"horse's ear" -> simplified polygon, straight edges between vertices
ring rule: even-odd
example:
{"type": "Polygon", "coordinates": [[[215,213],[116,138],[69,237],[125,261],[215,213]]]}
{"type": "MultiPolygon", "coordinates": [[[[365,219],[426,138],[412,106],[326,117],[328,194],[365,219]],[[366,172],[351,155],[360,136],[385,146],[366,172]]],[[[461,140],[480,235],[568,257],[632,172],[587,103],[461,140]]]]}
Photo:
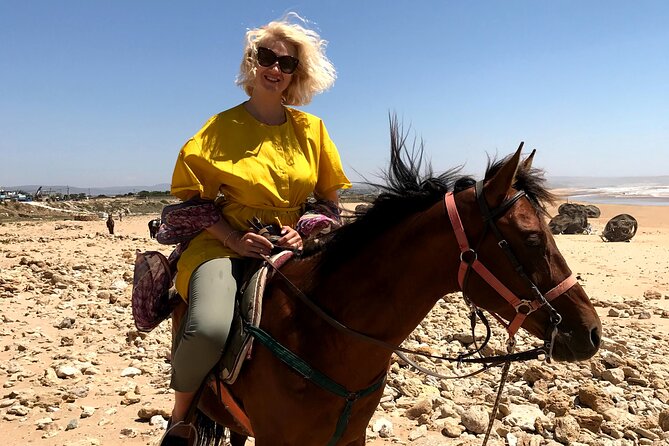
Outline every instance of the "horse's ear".
{"type": "Polygon", "coordinates": [[[515,153],[511,156],[495,174],[484,186],[484,191],[488,204],[492,209],[498,206],[505,200],[508,191],[514,183],[515,175],[520,163],[520,157],[524,143],[522,141],[519,147],[515,153]]]}
{"type": "Polygon", "coordinates": [[[536,150],[537,149],[533,149],[531,153],[522,163],[522,168],[524,171],[528,171],[531,169],[534,156],[535,156],[536,150]]]}

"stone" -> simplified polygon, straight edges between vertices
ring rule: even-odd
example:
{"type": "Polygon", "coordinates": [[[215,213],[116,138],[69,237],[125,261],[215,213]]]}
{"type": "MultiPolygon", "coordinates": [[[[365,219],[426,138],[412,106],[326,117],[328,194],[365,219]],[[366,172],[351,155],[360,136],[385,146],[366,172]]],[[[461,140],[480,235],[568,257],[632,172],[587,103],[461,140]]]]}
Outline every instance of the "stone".
{"type": "Polygon", "coordinates": [[[133,367],[126,367],[121,373],[121,377],[130,377],[137,376],[142,374],[142,372],[140,369],[133,367]]]}
{"type": "Polygon", "coordinates": [[[465,431],[465,427],[452,418],[448,418],[443,421],[441,431],[442,435],[451,438],[458,438],[465,431]]]}
{"type": "Polygon", "coordinates": [[[625,381],[625,373],[622,368],[614,368],[612,369],[607,369],[602,372],[601,377],[603,379],[617,385],[625,381]]]}
{"type": "Polygon", "coordinates": [[[563,417],[559,417],[555,419],[555,430],[554,428],[555,439],[564,444],[570,444],[579,438],[580,431],[580,427],[576,419],[571,416],[565,416],[563,417]]]}
{"type": "Polygon", "coordinates": [[[666,432],[669,432],[669,408],[663,408],[665,409],[661,410],[658,416],[658,424],[661,429],[666,432]]]}
{"type": "Polygon", "coordinates": [[[460,413],[461,423],[470,433],[479,434],[486,432],[489,421],[489,415],[488,411],[478,406],[473,406],[464,410],[460,413]]]}
{"type": "Polygon", "coordinates": [[[588,384],[578,388],[578,395],[579,401],[584,405],[596,411],[601,411],[613,405],[608,394],[599,388],[592,384],[588,384]]]}
{"type": "Polygon", "coordinates": [[[78,368],[71,366],[64,365],[57,368],[55,372],[57,377],[63,379],[67,379],[74,378],[82,374],[78,368]]]}
{"type": "Polygon", "coordinates": [[[543,420],[545,417],[543,413],[539,407],[530,405],[511,405],[510,407],[509,414],[504,417],[503,421],[512,426],[518,427],[524,431],[533,432],[536,430],[536,425],[538,420],[543,420]]]}
{"type": "Polygon", "coordinates": [[[423,415],[428,415],[432,413],[432,404],[430,400],[431,399],[423,398],[416,402],[413,406],[406,410],[406,416],[410,419],[414,420],[418,418],[423,415]]]}

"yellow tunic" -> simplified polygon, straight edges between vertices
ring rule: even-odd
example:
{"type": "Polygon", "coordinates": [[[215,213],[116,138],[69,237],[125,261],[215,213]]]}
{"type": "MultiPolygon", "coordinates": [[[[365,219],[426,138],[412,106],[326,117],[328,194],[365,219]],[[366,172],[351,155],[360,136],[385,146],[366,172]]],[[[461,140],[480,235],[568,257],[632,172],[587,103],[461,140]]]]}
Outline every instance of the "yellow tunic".
{"type": "MultiPolygon", "coordinates": [[[[236,230],[249,230],[248,220],[257,217],[265,224],[275,223],[294,227],[301,214],[302,207],[312,191],[322,195],[335,190],[352,186],[343,171],[338,151],[329,137],[322,120],[310,114],[286,107],[287,122],[281,125],[270,126],[257,121],[241,104],[209,119],[202,129],[185,144],[179,154],[172,178],[171,193],[182,200],[199,194],[202,198],[214,200],[221,193],[225,198],[222,213],[226,221],[236,230]]],[[[201,264],[213,258],[240,256],[204,230],[191,241],[179,260],[176,287],[179,293],[186,298],[191,274],[201,264]]]]}

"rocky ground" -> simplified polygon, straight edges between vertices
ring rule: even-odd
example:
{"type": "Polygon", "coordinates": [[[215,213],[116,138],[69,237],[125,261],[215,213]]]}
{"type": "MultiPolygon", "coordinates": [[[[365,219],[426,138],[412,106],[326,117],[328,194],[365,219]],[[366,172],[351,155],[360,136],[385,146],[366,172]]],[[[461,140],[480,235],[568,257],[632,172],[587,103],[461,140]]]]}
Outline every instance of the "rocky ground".
{"type": "MultiPolygon", "coordinates": [[[[147,221],[159,214],[160,205],[150,214],[138,216],[132,211],[116,223],[116,236],[109,235],[102,220],[79,221],[59,213],[0,223],[0,429],[5,445],[154,445],[162,433],[170,406],[169,373],[170,324],[166,321],[148,335],[135,330],[129,305],[135,249],[169,251],[148,237],[147,221]]],[[[645,445],[669,443],[669,289],[667,273],[665,226],[648,224],[656,211],[645,220],[639,217],[640,231],[631,244],[604,244],[594,235],[557,238],[562,250],[595,303],[604,323],[604,341],[601,350],[592,360],[575,364],[531,362],[513,365],[489,444],[530,445],[645,445]]],[[[368,428],[368,445],[402,444],[419,446],[481,444],[500,377],[498,369],[471,378],[441,381],[416,372],[400,361],[394,362],[382,402],[368,428]]],[[[471,344],[472,338],[467,326],[466,309],[458,294],[445,296],[404,345],[440,354],[455,354],[471,344]]],[[[464,373],[471,369],[417,358],[423,365],[445,374],[464,373]]],[[[505,337],[497,327],[489,351],[502,352],[505,337]]],[[[536,341],[521,333],[519,348],[531,346],[536,341]]],[[[105,208],[115,216],[124,206],[111,204],[105,208]]]]}

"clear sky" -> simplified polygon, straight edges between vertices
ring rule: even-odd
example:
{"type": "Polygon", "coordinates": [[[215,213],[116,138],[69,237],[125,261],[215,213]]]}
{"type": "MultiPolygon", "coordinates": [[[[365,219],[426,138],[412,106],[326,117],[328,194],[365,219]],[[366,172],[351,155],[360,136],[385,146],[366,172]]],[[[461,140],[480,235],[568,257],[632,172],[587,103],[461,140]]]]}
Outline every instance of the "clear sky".
{"type": "Polygon", "coordinates": [[[33,184],[91,187],[169,183],[176,156],[181,146],[210,116],[246,100],[243,91],[234,84],[241,57],[243,33],[293,10],[308,19],[328,42],[328,54],[339,72],[335,87],[302,109],[322,117],[339,149],[347,172],[357,182],[362,174],[372,180],[389,159],[388,112],[395,111],[417,138],[422,138],[436,172],[464,164],[466,173],[481,177],[488,154],[507,155],[524,139],[527,149],[538,148],[535,164],[546,169],[549,176],[669,175],[669,1],[568,1],[504,0],[496,1],[298,0],[188,1],[163,0],[0,0],[0,186],[33,184]]]}

